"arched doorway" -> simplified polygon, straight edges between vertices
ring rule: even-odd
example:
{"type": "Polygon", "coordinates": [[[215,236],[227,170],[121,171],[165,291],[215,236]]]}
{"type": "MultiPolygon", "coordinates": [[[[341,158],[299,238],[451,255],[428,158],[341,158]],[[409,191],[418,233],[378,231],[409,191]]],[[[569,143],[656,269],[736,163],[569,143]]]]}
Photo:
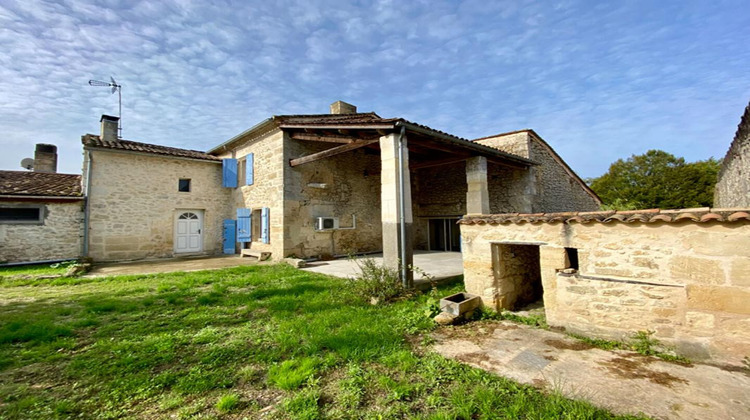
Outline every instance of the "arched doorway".
{"type": "Polygon", "coordinates": [[[176,216],[174,246],[175,253],[193,253],[202,251],[203,213],[199,210],[183,210],[177,212],[176,216]]]}

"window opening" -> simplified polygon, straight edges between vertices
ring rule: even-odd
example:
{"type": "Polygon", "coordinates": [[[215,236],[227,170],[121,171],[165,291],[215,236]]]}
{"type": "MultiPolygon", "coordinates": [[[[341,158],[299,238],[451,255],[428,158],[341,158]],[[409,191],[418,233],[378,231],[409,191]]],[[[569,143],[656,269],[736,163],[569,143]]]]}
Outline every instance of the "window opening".
{"type": "Polygon", "coordinates": [[[565,269],[573,269],[577,271],[579,270],[579,266],[578,249],[574,248],[570,248],[566,247],[565,249],[566,257],[565,269]]]}
{"type": "Polygon", "coordinates": [[[13,222],[22,223],[42,222],[42,207],[2,207],[0,210],[0,222],[15,223],[13,222]]]}
{"type": "Polygon", "coordinates": [[[196,220],[200,218],[195,214],[190,212],[186,212],[188,213],[184,213],[179,216],[179,219],[184,220],[196,220]]]}
{"type": "Polygon", "coordinates": [[[191,180],[189,179],[179,179],[178,184],[178,191],[181,192],[190,192],[191,188],[191,180]]]}

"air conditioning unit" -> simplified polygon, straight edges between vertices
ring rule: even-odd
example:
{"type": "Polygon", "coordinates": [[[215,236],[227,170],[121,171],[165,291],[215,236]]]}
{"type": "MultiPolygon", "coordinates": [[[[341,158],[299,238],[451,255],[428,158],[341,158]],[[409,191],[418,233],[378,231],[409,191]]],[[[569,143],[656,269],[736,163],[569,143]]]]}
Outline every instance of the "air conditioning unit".
{"type": "Polygon", "coordinates": [[[335,217],[317,217],[315,221],[315,230],[321,231],[326,230],[339,229],[339,219],[335,217]]]}

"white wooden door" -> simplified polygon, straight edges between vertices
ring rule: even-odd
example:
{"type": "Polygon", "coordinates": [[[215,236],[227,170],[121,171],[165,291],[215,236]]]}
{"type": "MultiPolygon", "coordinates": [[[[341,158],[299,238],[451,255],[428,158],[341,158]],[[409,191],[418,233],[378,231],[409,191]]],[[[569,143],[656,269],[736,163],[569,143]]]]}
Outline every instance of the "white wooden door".
{"type": "Polygon", "coordinates": [[[176,223],[175,238],[175,253],[201,252],[202,248],[202,216],[201,212],[195,211],[185,211],[178,214],[176,223]]]}

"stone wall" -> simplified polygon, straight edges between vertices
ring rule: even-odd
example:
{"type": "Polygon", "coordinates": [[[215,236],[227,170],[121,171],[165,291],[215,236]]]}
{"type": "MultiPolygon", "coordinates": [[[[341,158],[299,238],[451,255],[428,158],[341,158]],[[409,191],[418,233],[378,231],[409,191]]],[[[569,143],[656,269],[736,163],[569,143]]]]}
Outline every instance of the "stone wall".
{"type": "MultiPolygon", "coordinates": [[[[284,248],[285,222],[283,190],[284,190],[283,167],[284,163],[284,133],[277,129],[239,141],[232,149],[218,155],[222,158],[244,159],[249,153],[253,153],[254,158],[253,173],[253,185],[245,185],[244,179],[238,183],[238,188],[227,188],[231,193],[231,198],[227,203],[229,207],[230,218],[236,220],[236,208],[244,208],[258,210],[264,207],[269,208],[269,244],[263,244],[259,234],[254,234],[251,242],[244,245],[248,249],[271,252],[271,258],[277,260],[285,256],[284,248]]],[[[251,219],[256,231],[261,222],[256,211],[251,219]]]]}
{"type": "Polygon", "coordinates": [[[750,207],[750,105],[747,106],[742,117],[734,138],[724,159],[719,174],[714,195],[714,206],[727,208],[738,207],[750,207]]]}
{"type": "MultiPolygon", "coordinates": [[[[178,210],[199,210],[203,211],[202,254],[218,254],[222,252],[223,219],[235,217],[229,213],[230,190],[222,187],[222,168],[220,162],[203,161],[164,157],[148,154],[98,150],[92,150],[92,166],[91,187],[88,193],[90,204],[90,256],[98,261],[127,260],[169,257],[175,256],[174,247],[175,216],[178,210]],[[182,178],[191,179],[191,192],[178,192],[178,180],[182,178]]],[[[85,153],[84,169],[89,155],[85,153]]],[[[84,184],[88,175],[84,170],[84,184]]]]}
{"type": "Polygon", "coordinates": [[[286,240],[284,254],[300,257],[315,257],[377,251],[382,250],[381,198],[380,194],[381,182],[380,156],[377,151],[363,148],[294,167],[288,166],[288,160],[318,152],[332,147],[331,143],[325,143],[287,139],[284,148],[284,171],[285,234],[286,240]],[[315,231],[314,226],[316,217],[338,217],[341,228],[353,227],[353,216],[356,216],[356,229],[345,229],[326,231],[315,231]]]}
{"type": "MultiPolygon", "coordinates": [[[[498,309],[514,307],[517,286],[499,277],[493,263],[493,244],[523,244],[539,247],[545,309],[548,323],[580,334],[622,340],[638,331],[653,330],[656,338],[677,348],[678,352],[694,358],[714,358],[737,362],[750,352],[750,220],[740,219],[733,222],[656,222],[652,223],[592,222],[584,224],[574,222],[508,223],[495,225],[461,224],[465,284],[468,292],[481,295],[485,303],[498,309]],[[566,247],[578,250],[579,270],[572,269],[565,251],[566,247]]],[[[472,223],[470,218],[461,223],[472,223]]]]}
{"type": "Polygon", "coordinates": [[[37,261],[78,258],[81,254],[82,246],[82,231],[81,227],[83,199],[53,202],[3,201],[2,205],[25,206],[42,206],[45,214],[43,224],[14,224],[4,223],[0,224],[0,262],[18,262],[37,261]]]}
{"type": "Polygon", "coordinates": [[[539,212],[588,211],[598,210],[601,203],[599,199],[545,141],[531,129],[475,140],[478,143],[530,159],[538,164],[527,171],[500,167],[490,168],[489,179],[490,183],[491,211],[495,213],[516,211],[532,213],[539,212]]]}

